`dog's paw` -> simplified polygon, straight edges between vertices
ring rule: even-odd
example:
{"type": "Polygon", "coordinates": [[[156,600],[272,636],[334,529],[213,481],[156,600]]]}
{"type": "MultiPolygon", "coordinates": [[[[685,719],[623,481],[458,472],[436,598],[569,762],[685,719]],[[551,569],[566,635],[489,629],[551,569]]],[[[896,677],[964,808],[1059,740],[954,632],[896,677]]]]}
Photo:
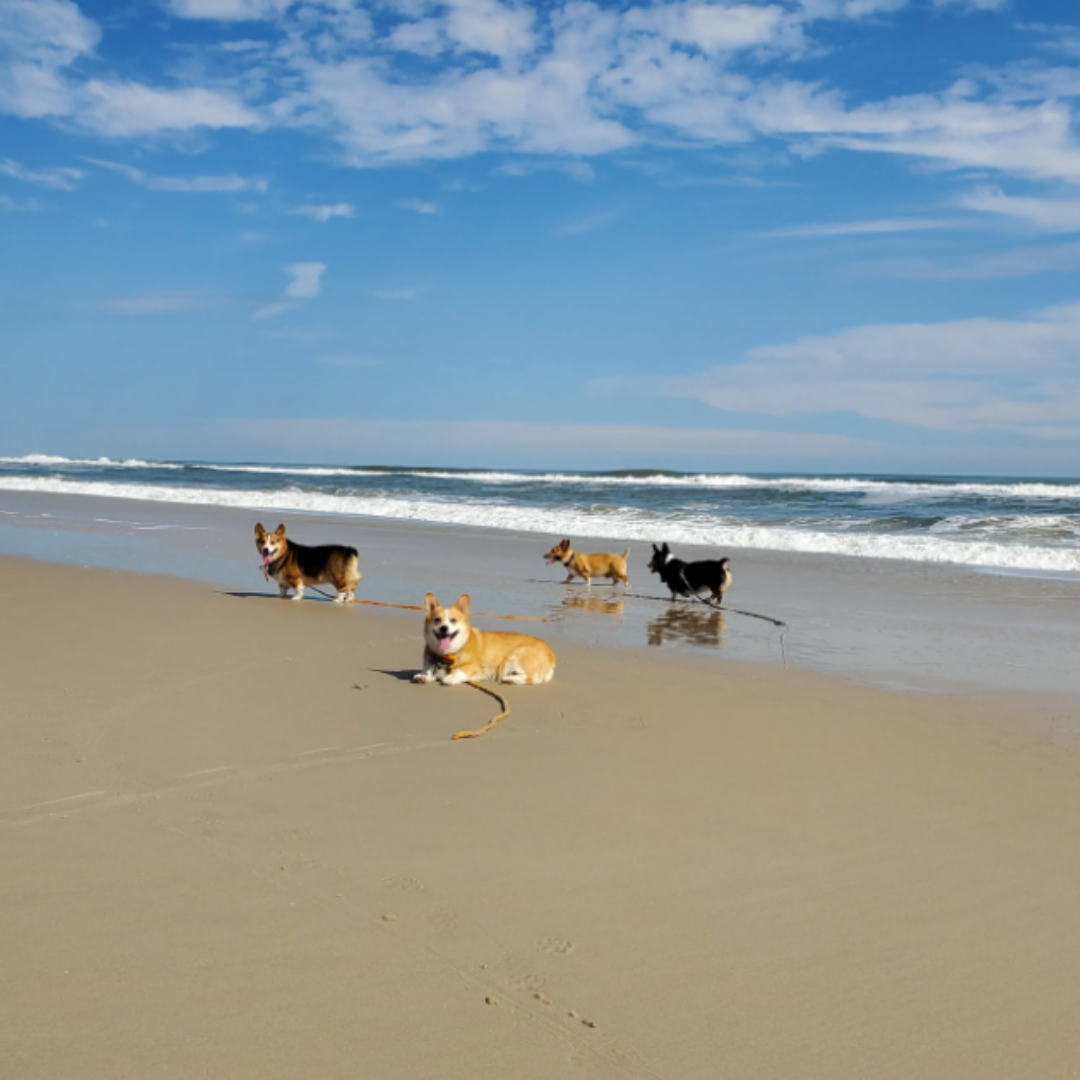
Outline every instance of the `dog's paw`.
{"type": "Polygon", "coordinates": [[[418,684],[429,683],[434,681],[434,676],[424,671],[422,671],[415,674],[412,679],[412,682],[418,684]]]}

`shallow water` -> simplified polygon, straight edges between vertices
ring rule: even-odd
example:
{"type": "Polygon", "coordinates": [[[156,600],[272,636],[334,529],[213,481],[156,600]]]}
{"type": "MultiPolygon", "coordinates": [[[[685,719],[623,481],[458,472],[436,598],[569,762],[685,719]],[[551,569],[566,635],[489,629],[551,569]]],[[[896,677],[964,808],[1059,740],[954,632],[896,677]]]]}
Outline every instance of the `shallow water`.
{"type": "MultiPolygon", "coordinates": [[[[677,650],[708,659],[788,665],[841,674],[865,683],[905,690],[1026,691],[1080,696],[1080,581],[1070,577],[983,573],[964,566],[731,549],[735,580],[721,613],[687,600],[673,604],[658,580],[647,572],[649,545],[630,544],[630,590],[604,585],[564,584],[562,568],[545,566],[546,537],[494,529],[413,524],[369,518],[277,513],[263,524],[287,523],[290,535],[306,543],[342,542],[359,548],[364,577],[358,594],[367,599],[418,605],[429,589],[446,602],[469,591],[475,610],[546,618],[535,631],[572,642],[677,650]]],[[[0,553],[106,568],[168,574],[201,580],[253,601],[278,603],[276,586],[263,580],[251,533],[258,515],[248,510],[51,494],[0,492],[0,553]]],[[[482,626],[531,630],[528,624],[483,619],[482,626]]],[[[615,542],[614,538],[588,545],[599,551],[615,542]]],[[[687,558],[711,553],[685,546],[687,558]]]]}
{"type": "Polygon", "coordinates": [[[548,535],[694,545],[982,567],[1007,571],[1080,574],[1080,481],[893,477],[760,476],[633,471],[610,473],[541,473],[365,467],[82,460],[32,455],[0,460],[0,491],[84,495],[191,506],[247,508],[253,511],[306,513],[495,528],[548,535]]]}

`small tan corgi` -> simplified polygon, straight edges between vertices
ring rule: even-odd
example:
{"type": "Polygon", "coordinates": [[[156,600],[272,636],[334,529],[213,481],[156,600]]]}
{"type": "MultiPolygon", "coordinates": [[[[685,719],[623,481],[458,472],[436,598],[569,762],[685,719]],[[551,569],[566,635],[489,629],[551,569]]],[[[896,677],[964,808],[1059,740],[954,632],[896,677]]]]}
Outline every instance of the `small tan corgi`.
{"type": "Polygon", "coordinates": [[[586,554],[572,551],[569,539],[563,539],[560,543],[555,545],[544,557],[549,566],[558,561],[568,570],[567,584],[577,577],[582,577],[590,587],[592,578],[609,577],[613,585],[622,580],[625,587],[629,587],[626,559],[629,553],[629,548],[620,555],[606,553],[586,554]]]}
{"type": "Polygon", "coordinates": [[[358,553],[355,548],[336,545],[312,547],[301,545],[287,539],[285,526],[281,525],[271,534],[260,524],[255,525],[255,544],[262,558],[262,568],[265,575],[277,581],[281,597],[286,597],[290,588],[294,591],[293,600],[302,601],[304,587],[325,584],[332,584],[338,593],[335,604],[355,600],[355,590],[362,576],[358,567],[358,553]]]}
{"type": "Polygon", "coordinates": [[[499,682],[513,684],[532,684],[548,682],[554,675],[556,659],[553,651],[545,642],[525,634],[497,631],[480,631],[469,624],[470,596],[464,593],[450,608],[443,607],[433,593],[428,592],[423,600],[425,613],[423,667],[412,679],[418,683],[440,682],[445,685],[456,685],[468,682],[499,682]]]}

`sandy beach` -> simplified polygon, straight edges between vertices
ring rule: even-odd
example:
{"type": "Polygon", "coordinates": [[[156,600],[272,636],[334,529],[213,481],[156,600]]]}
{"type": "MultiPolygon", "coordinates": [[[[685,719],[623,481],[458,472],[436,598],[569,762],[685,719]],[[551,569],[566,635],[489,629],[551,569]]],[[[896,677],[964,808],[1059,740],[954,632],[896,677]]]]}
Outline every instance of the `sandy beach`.
{"type": "Polygon", "coordinates": [[[293,603],[191,581],[0,558],[4,689],[2,713],[0,1073],[20,1079],[70,1077],[654,1077],[1075,1077],[1080,947],[1080,863],[1073,856],[1080,795],[1077,698],[889,693],[819,673],[662,650],[596,647],[540,629],[560,654],[553,684],[509,690],[512,716],[482,740],[451,742],[451,733],[486,721],[494,703],[473,689],[412,686],[421,644],[417,614],[293,603]]]}

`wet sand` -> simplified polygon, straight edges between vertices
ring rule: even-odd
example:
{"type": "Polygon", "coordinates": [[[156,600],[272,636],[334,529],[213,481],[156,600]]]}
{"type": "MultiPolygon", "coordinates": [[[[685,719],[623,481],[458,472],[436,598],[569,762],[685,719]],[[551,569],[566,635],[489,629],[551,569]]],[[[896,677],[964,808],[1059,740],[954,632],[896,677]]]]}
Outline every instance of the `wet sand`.
{"type": "MultiPolygon", "coordinates": [[[[1075,667],[1080,651],[1080,579],[992,574],[954,566],[731,549],[735,580],[721,617],[692,602],[672,606],[658,579],[647,572],[649,545],[631,544],[629,596],[606,584],[565,586],[560,568],[545,566],[541,557],[558,537],[377,519],[268,511],[263,523],[272,528],[284,521],[293,537],[305,543],[343,542],[359,548],[364,576],[359,595],[382,601],[417,602],[427,588],[449,595],[468,589],[482,609],[544,616],[556,622],[560,634],[579,642],[617,647],[650,646],[724,659],[812,669],[883,687],[919,691],[1080,693],[1075,667]]],[[[4,492],[0,494],[0,554],[187,577],[244,592],[266,593],[252,541],[252,511],[76,496],[4,492]]],[[[625,541],[591,542],[589,550],[624,550],[625,541]]],[[[680,548],[687,558],[717,557],[717,551],[680,548]]]]}
{"type": "Polygon", "coordinates": [[[552,685],[508,690],[512,716],[480,741],[450,742],[451,733],[486,721],[494,703],[471,689],[411,685],[421,646],[416,614],[276,600],[260,591],[0,557],[0,654],[3,665],[0,772],[0,1075],[29,1080],[184,1077],[581,1078],[1062,1078],[1076,1075],[1080,997],[1080,861],[1073,856],[1080,802],[1078,697],[901,695],[771,663],[739,663],[723,652],[596,647],[562,633],[570,623],[538,626],[560,655],[552,685]]]}

